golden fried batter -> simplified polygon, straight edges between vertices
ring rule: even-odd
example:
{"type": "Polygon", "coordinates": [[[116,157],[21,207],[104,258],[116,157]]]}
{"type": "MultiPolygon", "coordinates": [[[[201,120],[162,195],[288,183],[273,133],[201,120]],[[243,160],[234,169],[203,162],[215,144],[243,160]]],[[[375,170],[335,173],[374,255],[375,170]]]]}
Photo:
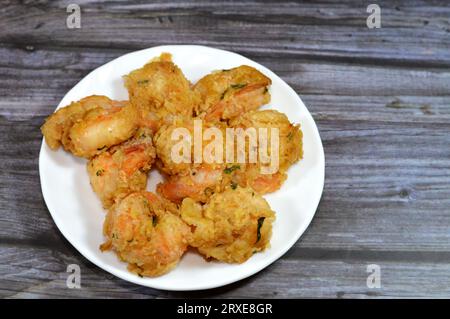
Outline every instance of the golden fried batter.
{"type": "Polygon", "coordinates": [[[175,118],[192,117],[194,110],[200,102],[199,95],[191,89],[190,83],[185,77],[182,72],[171,60],[170,54],[165,53],[158,58],[151,61],[139,69],[133,71],[124,77],[124,82],[129,94],[130,102],[139,108],[141,116],[141,125],[149,127],[155,130],[163,123],[169,123],[175,118]]]}
{"type": "MultiPolygon", "coordinates": [[[[174,142],[170,140],[170,134],[177,125],[172,126],[167,131],[162,128],[155,139],[159,166],[164,172],[170,175],[164,183],[159,184],[157,190],[159,194],[175,203],[179,203],[188,196],[196,201],[204,203],[213,194],[221,191],[226,187],[232,185],[239,185],[243,187],[250,187],[260,194],[270,193],[279,189],[287,177],[286,172],[290,166],[302,158],[302,133],[299,126],[290,123],[286,115],[275,110],[264,110],[262,111],[251,111],[230,122],[231,127],[244,129],[253,128],[257,130],[261,128],[267,128],[268,135],[267,144],[269,155],[271,141],[270,128],[278,129],[279,136],[278,166],[274,166],[274,171],[270,173],[263,172],[262,167],[269,165],[261,163],[259,156],[256,163],[250,163],[248,154],[249,146],[248,139],[245,148],[245,163],[239,163],[235,157],[235,162],[213,165],[209,164],[173,163],[170,156],[174,142]]],[[[260,140],[255,144],[259,146],[260,140]]],[[[236,148],[235,154],[239,153],[236,148]]]]}
{"type": "MultiPolygon", "coordinates": [[[[155,135],[154,140],[158,159],[157,166],[163,172],[170,175],[180,174],[181,175],[188,175],[192,169],[200,166],[204,167],[215,168],[223,166],[215,162],[213,163],[205,163],[204,151],[211,140],[205,141],[202,134],[201,136],[202,146],[201,152],[202,156],[202,163],[195,163],[194,152],[194,143],[199,142],[193,140],[197,138],[194,134],[194,119],[187,119],[189,120],[177,121],[169,125],[162,126],[155,135]],[[190,152],[186,152],[186,154],[179,152],[185,159],[185,161],[179,162],[174,161],[174,154],[172,153],[176,145],[180,145],[180,143],[184,138],[176,134],[178,129],[183,129],[188,133],[190,140],[190,152]]],[[[201,122],[203,132],[204,131],[211,128],[217,131],[221,136],[225,136],[225,127],[222,125],[213,125],[204,121],[201,122]]],[[[223,150],[225,141],[226,140],[222,139],[222,149],[223,153],[221,157],[223,162],[225,154],[223,150]]]]}
{"type": "Polygon", "coordinates": [[[202,166],[190,169],[187,175],[170,175],[165,182],[158,184],[157,189],[158,194],[171,201],[178,204],[181,203],[183,199],[188,197],[197,202],[205,203],[212,194],[222,191],[224,187],[231,184],[230,176],[223,173],[223,167],[212,168],[207,166],[202,166]]]}
{"type": "MultiPolygon", "coordinates": [[[[286,172],[290,166],[300,160],[303,156],[302,139],[302,132],[299,125],[295,125],[290,123],[286,115],[275,110],[264,110],[260,111],[251,111],[234,120],[230,121],[230,125],[236,128],[239,127],[244,129],[251,128],[259,129],[260,128],[277,128],[279,133],[279,167],[278,171],[271,174],[265,174],[261,173],[261,167],[263,164],[259,161],[256,163],[248,163],[240,164],[240,169],[233,171],[233,180],[242,186],[249,186],[261,194],[273,192],[279,189],[287,177],[286,172]]],[[[269,135],[267,145],[270,145],[270,130],[268,130],[269,135]]]]}
{"type": "Polygon", "coordinates": [[[120,259],[128,263],[128,269],[142,276],[155,277],[166,273],[175,267],[186,250],[191,237],[190,228],[176,215],[169,211],[162,200],[152,193],[148,192],[137,192],[129,195],[112,207],[107,214],[104,225],[104,233],[108,240],[101,247],[102,251],[111,249],[115,251],[120,259]]]}
{"type": "Polygon", "coordinates": [[[228,120],[236,117],[248,111],[256,109],[270,101],[270,94],[267,87],[271,84],[271,80],[259,71],[252,67],[245,65],[227,70],[216,71],[204,77],[197,82],[194,87],[195,92],[199,93],[202,102],[197,110],[197,114],[203,114],[208,121],[228,120]]]}
{"type": "Polygon", "coordinates": [[[197,248],[199,252],[207,258],[214,258],[229,263],[243,263],[255,253],[263,250],[269,246],[272,230],[272,224],[275,219],[275,214],[270,208],[266,200],[249,188],[243,188],[237,187],[236,189],[228,188],[224,192],[212,195],[207,204],[202,207],[189,197],[184,200],[181,207],[181,216],[184,221],[193,227],[193,235],[190,245],[197,248]]]}
{"type": "Polygon", "coordinates": [[[109,149],[94,157],[87,163],[87,169],[92,188],[101,200],[104,208],[108,208],[116,201],[132,192],[145,190],[147,183],[147,174],[156,156],[152,141],[152,134],[150,129],[143,128],[138,130],[133,138],[119,145],[109,149]]]}
{"type": "Polygon", "coordinates": [[[65,150],[71,152],[77,156],[89,158],[97,154],[111,146],[116,145],[127,140],[133,135],[137,128],[138,120],[138,115],[137,110],[125,101],[114,101],[104,96],[98,96],[94,95],[82,99],[58,110],[47,118],[41,129],[46,141],[50,148],[56,149],[62,144],[65,150]]]}
{"type": "MultiPolygon", "coordinates": [[[[184,121],[178,121],[170,125],[163,126],[157,133],[154,139],[156,149],[157,159],[156,166],[164,173],[168,175],[166,181],[158,185],[157,190],[160,195],[178,204],[186,197],[190,197],[198,201],[205,202],[213,192],[217,192],[223,189],[222,184],[226,182],[222,173],[225,167],[224,160],[225,153],[224,146],[225,140],[223,139],[220,147],[223,153],[220,157],[223,163],[218,163],[211,157],[211,162],[205,162],[205,150],[214,138],[207,141],[203,140],[201,152],[202,158],[202,163],[195,163],[194,158],[194,127],[193,120],[186,120],[184,121]],[[180,140],[172,138],[174,131],[181,128],[185,129],[191,139],[190,152],[186,152],[191,157],[184,162],[178,162],[174,161],[172,152],[176,144],[180,143],[180,140]]],[[[205,130],[212,128],[216,129],[218,134],[225,137],[225,125],[213,125],[204,121],[202,123],[202,129],[205,130]]]]}

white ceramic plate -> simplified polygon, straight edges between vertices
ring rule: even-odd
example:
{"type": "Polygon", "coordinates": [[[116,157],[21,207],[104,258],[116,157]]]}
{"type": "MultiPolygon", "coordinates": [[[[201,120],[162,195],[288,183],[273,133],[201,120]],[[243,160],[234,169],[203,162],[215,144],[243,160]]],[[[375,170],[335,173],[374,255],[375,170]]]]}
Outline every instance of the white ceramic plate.
{"type": "MultiPolygon", "coordinates": [[[[70,243],[84,256],[99,267],[120,278],[141,285],[159,289],[172,290],[197,290],[218,287],[246,278],[261,270],[282,256],[301,236],[313,218],[322,193],[324,182],[324,153],[318,130],[312,117],[299,97],[283,80],[263,66],[235,53],[201,46],[181,45],[155,47],[130,53],[120,57],[94,70],[69,91],[57,107],[59,108],[89,95],[96,94],[105,95],[114,99],[128,99],[127,92],[123,85],[122,76],[137,68],[164,52],[171,52],[175,63],[179,66],[190,81],[194,82],[214,70],[230,68],[245,64],[255,67],[273,80],[271,88],[272,102],[263,108],[273,108],[287,114],[291,122],[300,123],[304,136],[304,159],[289,169],[287,180],[280,190],[275,193],[265,196],[276,215],[270,249],[256,254],[248,261],[237,266],[219,262],[207,262],[200,256],[193,252],[185,254],[176,269],[165,275],[155,278],[141,278],[127,271],[126,263],[120,262],[113,252],[100,252],[99,246],[103,241],[102,228],[105,212],[90,186],[84,159],[77,158],[62,150],[52,151],[43,141],[40,153],[39,166],[42,191],[47,206],[58,228],[70,243]]],[[[153,171],[150,175],[148,189],[153,190],[161,178],[157,172],[153,171]]]]}

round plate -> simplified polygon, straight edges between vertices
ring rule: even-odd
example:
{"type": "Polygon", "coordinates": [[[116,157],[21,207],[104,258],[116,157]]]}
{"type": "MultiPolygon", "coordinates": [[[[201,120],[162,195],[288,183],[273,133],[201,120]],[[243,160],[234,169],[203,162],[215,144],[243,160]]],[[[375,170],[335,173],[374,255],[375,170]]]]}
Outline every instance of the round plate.
{"type": "MultiPolygon", "coordinates": [[[[52,151],[43,141],[40,153],[39,166],[41,185],[44,199],[55,223],[67,240],[85,257],[97,266],[118,277],[137,284],[159,289],[172,290],[197,290],[217,287],[232,283],[250,276],[263,269],[283,255],[301,236],[313,218],[322,193],[324,182],[324,153],[318,130],[312,117],[299,97],[283,80],[265,67],[240,55],[227,51],[200,46],[184,45],[156,47],[133,52],[120,57],[94,70],[69,91],[59,104],[58,109],[91,94],[105,95],[113,99],[127,99],[128,95],[122,80],[122,76],[142,66],[151,59],[165,52],[172,53],[174,61],[192,83],[214,70],[231,68],[244,64],[254,67],[272,79],[271,93],[273,101],[263,109],[276,109],[286,114],[292,122],[301,124],[303,135],[304,159],[289,169],[288,178],[280,190],[265,197],[276,214],[270,248],[261,253],[256,254],[243,264],[228,264],[220,262],[206,262],[200,255],[190,251],[184,255],[178,266],[168,274],[155,278],[141,278],[126,270],[127,264],[120,261],[113,252],[101,252],[98,247],[104,241],[102,226],[105,214],[100,202],[91,188],[86,170],[86,160],[74,156],[62,150],[52,151]]],[[[161,181],[161,177],[154,169],[149,176],[148,190],[154,191],[156,184],[161,181]]]]}

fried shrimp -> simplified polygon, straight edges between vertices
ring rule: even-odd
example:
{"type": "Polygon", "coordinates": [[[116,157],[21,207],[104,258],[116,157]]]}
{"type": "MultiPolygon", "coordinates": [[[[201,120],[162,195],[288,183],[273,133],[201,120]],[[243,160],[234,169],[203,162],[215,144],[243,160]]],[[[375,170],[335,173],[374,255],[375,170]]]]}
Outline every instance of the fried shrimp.
{"type": "Polygon", "coordinates": [[[87,164],[87,169],[91,185],[94,191],[100,198],[104,208],[108,208],[117,200],[133,192],[145,190],[147,183],[147,174],[156,156],[152,141],[152,134],[150,129],[143,128],[138,130],[133,138],[121,144],[111,148],[92,158],[87,164]]]}
{"type": "MultiPolygon", "coordinates": [[[[166,174],[173,175],[177,174],[184,175],[188,175],[195,168],[200,166],[213,169],[222,166],[219,162],[219,158],[223,163],[225,154],[223,151],[224,147],[224,138],[219,144],[222,150],[222,155],[217,158],[213,158],[215,153],[213,151],[206,153],[206,147],[212,141],[216,141],[214,136],[209,141],[204,140],[203,135],[199,137],[194,134],[194,121],[197,119],[187,119],[189,120],[175,121],[169,125],[162,126],[155,135],[154,140],[157,156],[158,157],[157,166],[160,170],[166,174]],[[200,140],[202,145],[199,149],[201,157],[201,163],[195,163],[195,145],[200,140]],[[210,164],[206,163],[206,158],[210,156],[210,164]],[[187,142],[181,147],[183,142],[187,142]]],[[[202,130],[214,129],[215,134],[225,136],[225,127],[222,125],[215,125],[202,121],[202,130]]]]}
{"type": "Polygon", "coordinates": [[[141,68],[133,71],[124,77],[124,82],[129,94],[130,102],[139,108],[141,119],[141,125],[156,129],[164,122],[169,123],[175,118],[180,117],[191,117],[200,100],[198,93],[194,92],[191,88],[190,82],[186,79],[182,72],[171,60],[171,55],[167,53],[163,53],[160,57],[153,60],[148,63],[141,68]]]}
{"type": "Polygon", "coordinates": [[[154,277],[167,273],[175,267],[186,250],[191,237],[190,227],[183,222],[180,217],[170,212],[163,201],[153,193],[147,192],[137,192],[129,195],[113,206],[107,214],[104,225],[104,234],[108,240],[100,246],[102,251],[111,249],[116,252],[120,259],[128,263],[128,269],[140,276],[154,277]]]}
{"type": "Polygon", "coordinates": [[[93,95],[82,99],[58,110],[53,114],[47,118],[41,129],[47,143],[51,149],[56,149],[62,144],[65,150],[71,152],[77,156],[89,158],[112,146],[125,141],[133,135],[137,128],[138,115],[137,110],[125,101],[114,101],[104,96],[97,96],[93,95]]]}
{"type": "MultiPolygon", "coordinates": [[[[219,157],[220,161],[211,161],[209,164],[204,161],[205,153],[208,143],[203,140],[201,151],[202,163],[194,163],[194,127],[193,120],[187,120],[164,126],[156,134],[154,140],[158,159],[156,165],[167,177],[166,181],[158,185],[157,192],[164,197],[175,203],[179,204],[184,198],[189,197],[201,202],[205,202],[212,193],[222,190],[222,185],[223,177],[222,173],[225,166],[223,162],[225,154],[223,151],[224,141],[219,144],[223,154],[219,157]],[[184,161],[174,161],[174,147],[180,142],[174,134],[181,127],[193,142],[187,144],[186,150],[182,154],[178,154],[184,161]]],[[[224,135],[225,127],[204,123],[203,129],[214,128],[218,134],[224,135]]]]}
{"type": "Polygon", "coordinates": [[[180,210],[182,219],[193,228],[193,235],[189,245],[197,248],[199,252],[207,258],[214,258],[229,263],[242,263],[249,259],[254,253],[262,251],[268,247],[272,232],[272,224],[275,219],[275,214],[270,208],[266,200],[249,188],[243,188],[237,187],[236,189],[228,188],[224,192],[212,195],[209,201],[203,207],[190,198],[186,198],[182,203],[180,210]]]}
{"type": "MultiPolygon", "coordinates": [[[[164,183],[158,185],[157,191],[164,197],[176,203],[180,203],[184,198],[189,197],[196,201],[204,203],[213,194],[221,191],[228,185],[238,185],[242,187],[250,187],[260,194],[264,194],[274,192],[279,189],[287,178],[286,172],[290,166],[302,158],[302,133],[298,125],[291,124],[285,114],[271,110],[253,111],[244,114],[237,119],[230,121],[231,126],[245,130],[249,128],[259,129],[266,128],[268,133],[266,141],[270,154],[271,135],[270,128],[278,129],[278,165],[273,167],[273,172],[268,173],[262,169],[270,164],[262,162],[259,156],[253,164],[249,160],[249,149],[250,145],[248,139],[246,141],[244,162],[239,162],[235,156],[233,163],[218,164],[214,165],[183,163],[176,164],[171,161],[170,152],[174,142],[169,139],[171,130],[158,133],[155,139],[159,166],[166,173],[170,175],[164,183]]],[[[256,150],[263,139],[261,134],[255,144],[256,150]]],[[[236,155],[239,150],[235,149],[236,155]]]]}
{"type": "Polygon", "coordinates": [[[175,144],[179,143],[176,134],[177,130],[180,129],[188,133],[192,142],[193,132],[193,125],[192,121],[176,121],[170,125],[165,125],[160,128],[155,135],[154,140],[157,157],[158,157],[157,166],[160,170],[166,174],[172,175],[177,174],[186,174],[193,165],[192,161],[193,155],[193,147],[192,143],[186,144],[187,148],[187,154],[175,154],[181,156],[183,160],[175,161],[173,152],[175,144]]]}
{"type": "Polygon", "coordinates": [[[197,82],[194,87],[195,92],[198,92],[201,97],[201,104],[197,110],[197,114],[201,114],[209,121],[227,120],[232,119],[248,111],[256,109],[270,101],[270,94],[267,87],[272,84],[270,79],[254,68],[246,65],[243,65],[232,69],[217,71],[210,74],[204,77],[197,82]]]}
{"type": "MultiPolygon", "coordinates": [[[[274,128],[278,129],[279,148],[278,149],[278,167],[277,171],[270,174],[264,174],[261,169],[263,165],[259,160],[255,163],[245,163],[240,165],[241,169],[233,172],[233,180],[242,186],[249,186],[259,193],[262,194],[273,192],[279,189],[287,177],[286,172],[290,166],[300,160],[303,156],[302,139],[302,132],[299,126],[290,123],[286,115],[280,112],[273,110],[264,110],[260,111],[251,111],[234,120],[230,121],[230,125],[236,128],[239,127],[244,129],[251,128],[259,129],[262,128],[274,128]]],[[[270,139],[270,131],[268,130],[267,146],[271,144],[270,139]]],[[[249,158],[247,153],[246,158],[249,158]]]]}
{"type": "Polygon", "coordinates": [[[188,197],[198,202],[206,202],[209,197],[213,194],[221,191],[226,183],[223,173],[223,169],[220,167],[216,168],[206,167],[191,168],[188,175],[172,175],[163,183],[158,184],[157,191],[163,197],[175,203],[179,204],[184,198],[188,197]]]}

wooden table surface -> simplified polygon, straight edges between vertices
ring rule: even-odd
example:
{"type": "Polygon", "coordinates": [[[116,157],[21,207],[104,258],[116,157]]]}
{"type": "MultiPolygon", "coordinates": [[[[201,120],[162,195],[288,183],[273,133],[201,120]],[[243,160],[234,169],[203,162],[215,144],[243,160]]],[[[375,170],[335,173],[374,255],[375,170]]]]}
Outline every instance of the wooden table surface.
{"type": "Polygon", "coordinates": [[[237,297],[329,297],[333,298],[414,297],[450,297],[450,7],[447,1],[401,1],[377,2],[381,8],[381,29],[369,29],[366,24],[368,1],[309,1],[305,2],[253,1],[220,2],[212,1],[153,2],[141,1],[10,1],[0,0],[0,296],[13,298],[72,297],[127,297],[131,298],[200,297],[226,298],[237,297]],[[326,156],[326,181],[322,199],[312,224],[291,250],[268,268],[245,280],[222,288],[190,293],[160,291],[135,285],[116,278],[95,266],[79,254],[60,233],[51,218],[42,197],[39,180],[38,157],[41,141],[40,126],[70,88],[96,67],[128,52],[163,44],[199,44],[230,50],[244,55],[266,66],[282,77],[301,96],[319,127],[326,156]],[[77,2],[81,8],[81,29],[66,28],[66,6],[77,2]],[[66,284],[68,264],[78,264],[81,268],[81,289],[68,289],[66,284]],[[368,267],[371,263],[380,266],[381,288],[367,287],[368,267]]]}

